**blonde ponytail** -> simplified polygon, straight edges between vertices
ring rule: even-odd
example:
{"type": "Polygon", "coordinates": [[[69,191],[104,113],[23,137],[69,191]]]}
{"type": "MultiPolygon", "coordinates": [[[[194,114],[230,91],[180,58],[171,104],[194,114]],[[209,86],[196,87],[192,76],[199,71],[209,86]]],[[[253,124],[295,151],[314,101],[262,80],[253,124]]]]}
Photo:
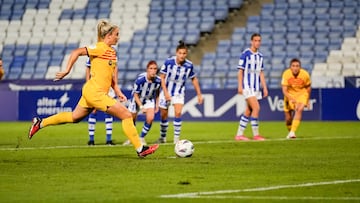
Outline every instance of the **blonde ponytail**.
{"type": "Polygon", "coordinates": [[[112,31],[116,28],[118,28],[118,26],[114,24],[110,23],[107,21],[103,19],[99,21],[97,25],[97,31],[98,41],[102,41],[105,37],[107,34],[112,33],[112,31]]]}

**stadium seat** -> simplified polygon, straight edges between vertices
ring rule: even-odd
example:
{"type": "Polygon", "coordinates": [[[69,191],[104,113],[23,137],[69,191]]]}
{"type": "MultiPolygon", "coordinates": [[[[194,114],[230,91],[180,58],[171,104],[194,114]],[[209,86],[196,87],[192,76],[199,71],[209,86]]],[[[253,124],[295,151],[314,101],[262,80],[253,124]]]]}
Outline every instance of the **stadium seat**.
{"type": "Polygon", "coordinates": [[[212,32],[212,31],[215,26],[215,18],[211,16],[203,16],[202,19],[202,21],[200,25],[200,31],[203,32],[208,33],[212,32]]]}
{"type": "MultiPolygon", "coordinates": [[[[69,54],[72,49],[81,46],[95,43],[96,24],[98,19],[107,18],[114,22],[120,22],[120,42],[118,46],[119,60],[122,66],[135,63],[130,57],[140,55],[161,60],[168,56],[173,54],[178,41],[182,39],[193,46],[198,42],[202,32],[209,33],[214,29],[216,22],[226,19],[231,9],[240,9],[243,0],[215,0],[203,1],[147,0],[140,3],[136,1],[115,1],[105,0],[101,2],[93,1],[54,1],[19,0],[15,1],[1,1],[0,26],[4,31],[0,33],[0,51],[4,64],[11,74],[10,78],[45,78],[49,66],[62,66],[65,60],[64,54],[69,54]],[[18,62],[19,55],[25,57],[24,62],[18,62]],[[36,69],[24,69],[28,66],[35,67],[42,66],[36,69]],[[68,32],[74,27],[78,28],[79,32],[74,31],[68,32]],[[25,45],[12,48],[7,45],[25,45]]],[[[207,59],[213,66],[219,57],[228,59],[228,66],[236,64],[239,56],[243,49],[249,46],[249,36],[253,32],[260,32],[263,37],[261,50],[267,57],[287,64],[289,59],[295,57],[309,57],[304,60],[304,64],[311,67],[320,62],[334,62],[343,63],[341,74],[348,75],[353,72],[353,68],[346,69],[344,64],[360,63],[359,55],[360,49],[357,42],[348,38],[360,37],[360,32],[356,26],[360,23],[359,2],[350,0],[343,1],[285,0],[275,0],[274,3],[267,3],[263,5],[259,16],[249,17],[247,26],[239,28],[235,28],[229,40],[225,42],[220,41],[214,54],[215,58],[207,59]],[[338,50],[343,54],[341,58],[335,56],[330,50],[338,50]],[[282,50],[285,54],[280,54],[282,50]]],[[[266,64],[272,66],[272,59],[266,59],[266,64]]],[[[212,75],[223,76],[221,72],[212,75]]],[[[78,73],[75,77],[79,77],[84,73],[78,73]]],[[[201,66],[208,63],[203,60],[201,66]]],[[[222,64],[220,59],[217,64],[222,64]]]]}
{"type": "Polygon", "coordinates": [[[357,71],[358,71],[358,64],[354,62],[352,63],[343,63],[343,65],[342,72],[341,72],[343,76],[355,76],[357,71]]]}
{"type": "Polygon", "coordinates": [[[189,29],[189,30],[185,35],[185,40],[184,38],[185,43],[191,46],[192,45],[196,45],[200,39],[200,31],[196,29],[189,29]]]}

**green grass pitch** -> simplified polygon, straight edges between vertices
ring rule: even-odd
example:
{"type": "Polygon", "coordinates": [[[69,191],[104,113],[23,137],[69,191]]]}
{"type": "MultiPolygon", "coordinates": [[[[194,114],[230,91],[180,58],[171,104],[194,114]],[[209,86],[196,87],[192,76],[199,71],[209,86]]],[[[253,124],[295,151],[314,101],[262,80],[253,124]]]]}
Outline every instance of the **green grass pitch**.
{"type": "MultiPolygon", "coordinates": [[[[260,133],[268,139],[264,141],[237,142],[233,139],[239,122],[195,122],[183,121],[182,138],[191,140],[195,146],[195,154],[190,158],[176,158],[172,141],[173,129],[170,121],[168,143],[161,145],[156,153],[144,159],[138,158],[133,147],[120,145],[127,138],[123,135],[119,121],[114,124],[114,138],[116,146],[105,146],[105,123],[98,122],[94,147],[87,147],[87,122],[48,127],[41,130],[29,141],[27,137],[30,122],[0,122],[0,202],[207,202],[360,202],[360,122],[302,122],[297,133],[298,140],[285,140],[287,132],[283,122],[260,122],[260,133]]],[[[155,141],[159,134],[159,123],[155,122],[146,139],[150,143],[155,141]]],[[[251,136],[249,125],[245,135],[251,136]]],[[[138,122],[138,131],[142,126],[142,122],[138,122]]]]}

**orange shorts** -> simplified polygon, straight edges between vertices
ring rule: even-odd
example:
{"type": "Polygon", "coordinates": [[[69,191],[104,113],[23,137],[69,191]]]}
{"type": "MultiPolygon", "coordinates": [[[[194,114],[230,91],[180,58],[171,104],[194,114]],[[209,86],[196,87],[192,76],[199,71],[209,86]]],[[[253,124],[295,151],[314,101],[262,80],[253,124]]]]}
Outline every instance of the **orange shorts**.
{"type": "Polygon", "coordinates": [[[78,103],[81,107],[86,108],[94,108],[101,111],[106,112],[108,108],[109,107],[114,105],[118,101],[112,97],[108,96],[108,91],[99,88],[92,84],[87,82],[84,86],[82,90],[82,95],[78,103]]]}
{"type": "Polygon", "coordinates": [[[308,101],[308,94],[302,94],[294,96],[293,96],[295,99],[296,103],[293,103],[289,101],[285,96],[284,101],[284,112],[287,112],[295,110],[295,106],[297,103],[301,103],[302,104],[307,105],[308,101]]]}

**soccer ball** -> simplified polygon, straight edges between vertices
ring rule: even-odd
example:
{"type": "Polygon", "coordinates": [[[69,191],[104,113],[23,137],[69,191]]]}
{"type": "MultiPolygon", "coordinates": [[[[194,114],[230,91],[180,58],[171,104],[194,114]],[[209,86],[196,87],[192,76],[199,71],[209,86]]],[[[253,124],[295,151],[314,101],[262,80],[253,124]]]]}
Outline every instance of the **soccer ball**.
{"type": "Polygon", "coordinates": [[[175,145],[175,154],[179,157],[183,157],[181,158],[187,157],[191,157],[194,151],[194,146],[192,142],[184,139],[185,140],[179,140],[175,145]]]}

